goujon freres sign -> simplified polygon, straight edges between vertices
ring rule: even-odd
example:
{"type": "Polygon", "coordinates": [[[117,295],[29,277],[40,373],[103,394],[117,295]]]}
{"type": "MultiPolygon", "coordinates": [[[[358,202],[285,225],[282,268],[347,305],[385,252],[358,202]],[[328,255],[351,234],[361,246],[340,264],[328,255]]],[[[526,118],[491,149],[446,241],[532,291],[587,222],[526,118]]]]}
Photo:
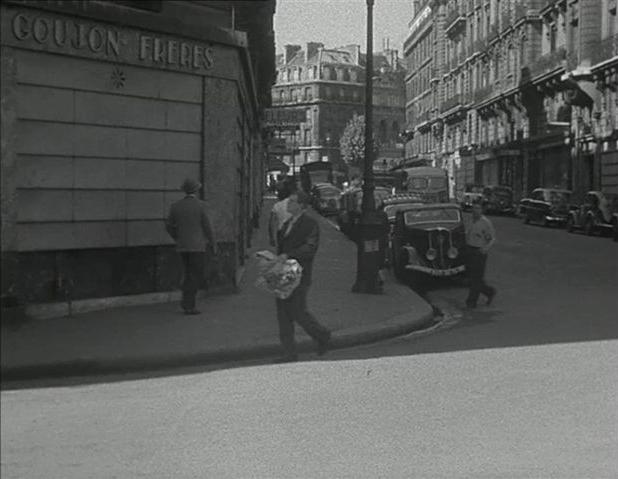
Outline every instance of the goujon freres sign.
{"type": "Polygon", "coordinates": [[[33,11],[9,11],[3,17],[3,43],[18,47],[31,48],[53,52],[111,60],[188,71],[195,73],[206,73],[215,66],[215,51],[212,45],[172,37],[116,27],[81,19],[33,11]]]}

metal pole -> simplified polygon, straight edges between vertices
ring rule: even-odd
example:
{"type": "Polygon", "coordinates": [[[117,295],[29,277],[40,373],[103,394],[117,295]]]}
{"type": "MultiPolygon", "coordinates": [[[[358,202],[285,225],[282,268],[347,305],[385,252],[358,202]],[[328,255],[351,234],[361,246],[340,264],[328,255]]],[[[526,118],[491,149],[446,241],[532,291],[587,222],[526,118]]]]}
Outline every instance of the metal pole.
{"type": "Polygon", "coordinates": [[[374,0],[366,0],[367,6],[367,38],[365,106],[365,138],[363,179],[361,213],[360,223],[355,234],[357,243],[357,277],[351,291],[358,293],[379,294],[383,292],[382,282],[379,275],[379,270],[383,265],[384,254],[388,229],[388,221],[383,211],[376,211],[374,195],[373,161],[374,157],[372,128],[373,116],[373,12],[374,0]]]}
{"type": "Polygon", "coordinates": [[[363,215],[368,212],[375,211],[373,165],[373,96],[373,10],[374,0],[366,0],[367,6],[367,51],[366,70],[365,74],[366,78],[365,109],[365,132],[363,184],[363,199],[361,209],[363,215]]]}

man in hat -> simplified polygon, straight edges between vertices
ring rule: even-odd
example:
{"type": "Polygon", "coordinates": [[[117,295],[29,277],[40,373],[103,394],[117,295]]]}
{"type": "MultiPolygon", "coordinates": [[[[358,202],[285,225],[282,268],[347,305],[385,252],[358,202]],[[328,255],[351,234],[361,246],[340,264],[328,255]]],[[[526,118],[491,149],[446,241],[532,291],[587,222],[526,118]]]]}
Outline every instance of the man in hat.
{"type": "Polygon", "coordinates": [[[166,229],[176,243],[176,248],[182,260],[184,268],[184,278],[182,286],[182,298],[181,305],[185,314],[201,314],[196,308],[196,295],[199,288],[203,286],[205,254],[206,250],[209,245],[216,250],[216,245],[209,219],[207,215],[205,202],[197,198],[197,194],[201,188],[202,184],[192,179],[186,179],[180,188],[187,194],[184,198],[172,204],[166,223],[166,229]]]}
{"type": "Polygon", "coordinates": [[[279,231],[277,245],[278,253],[282,259],[296,259],[303,269],[300,284],[287,299],[276,299],[277,314],[281,342],[284,355],[275,362],[292,362],[298,359],[294,335],[294,323],[298,323],[317,344],[318,354],[322,355],[327,351],[331,337],[331,331],[320,323],[316,319],[307,309],[307,296],[311,282],[312,276],[313,261],[319,245],[319,223],[307,213],[307,209],[310,204],[311,198],[304,191],[294,191],[288,198],[287,206],[290,217],[279,231]]]}

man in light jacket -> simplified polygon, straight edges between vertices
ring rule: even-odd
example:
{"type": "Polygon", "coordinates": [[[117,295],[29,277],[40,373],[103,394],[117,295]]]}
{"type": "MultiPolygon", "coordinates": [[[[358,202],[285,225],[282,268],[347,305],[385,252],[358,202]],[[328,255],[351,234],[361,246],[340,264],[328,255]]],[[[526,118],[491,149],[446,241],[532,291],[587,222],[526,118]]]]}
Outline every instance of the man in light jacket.
{"type": "Polygon", "coordinates": [[[187,196],[171,205],[165,228],[176,243],[176,248],[182,260],[184,269],[184,278],[182,286],[182,297],[181,306],[185,314],[201,314],[196,308],[196,293],[203,286],[204,276],[205,253],[208,246],[212,246],[216,253],[216,245],[209,219],[207,215],[205,202],[197,198],[197,194],[201,188],[201,183],[191,179],[186,179],[181,187],[187,196]]]}

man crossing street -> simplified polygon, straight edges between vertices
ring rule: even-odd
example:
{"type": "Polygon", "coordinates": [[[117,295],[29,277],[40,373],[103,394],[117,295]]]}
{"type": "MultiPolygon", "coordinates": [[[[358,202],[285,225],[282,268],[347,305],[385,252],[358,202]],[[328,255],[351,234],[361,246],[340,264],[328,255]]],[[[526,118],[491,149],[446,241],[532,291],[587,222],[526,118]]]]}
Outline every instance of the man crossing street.
{"type": "Polygon", "coordinates": [[[496,294],[496,289],[486,283],[484,278],[488,252],[494,244],[496,240],[494,227],[489,219],[482,214],[482,205],[476,201],[472,208],[472,222],[467,229],[466,233],[467,253],[467,263],[466,265],[470,281],[470,288],[466,303],[467,308],[475,308],[479,297],[481,293],[487,297],[487,305],[490,305],[496,294]]]}

